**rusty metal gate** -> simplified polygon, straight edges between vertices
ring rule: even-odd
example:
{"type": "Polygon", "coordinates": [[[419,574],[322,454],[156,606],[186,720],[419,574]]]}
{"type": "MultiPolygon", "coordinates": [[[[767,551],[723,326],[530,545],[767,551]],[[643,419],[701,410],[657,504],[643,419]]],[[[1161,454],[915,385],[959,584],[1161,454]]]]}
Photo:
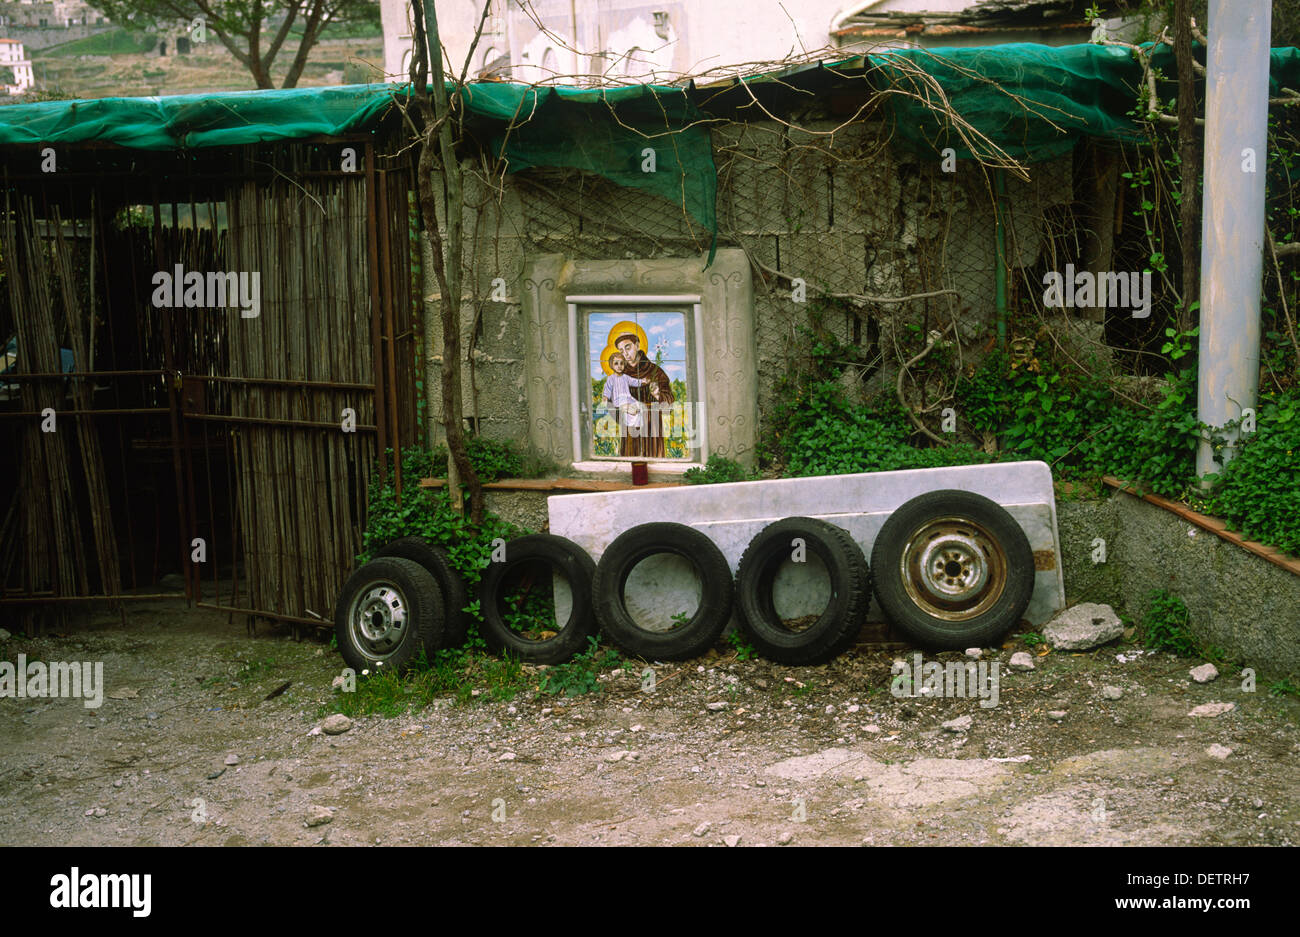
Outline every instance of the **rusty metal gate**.
{"type": "Polygon", "coordinates": [[[380,158],[367,138],[241,148],[196,158],[162,154],[116,156],[121,171],[104,171],[105,153],[86,153],[87,172],[59,171],[57,179],[17,171],[7,153],[3,237],[0,241],[7,305],[0,313],[0,341],[17,338],[14,366],[0,381],[0,491],[0,615],[31,629],[88,601],[124,602],[175,595],[157,584],[177,575],[195,604],[238,614],[287,622],[292,629],[329,624],[335,595],[361,547],[367,491],[376,462],[382,471],[416,437],[417,297],[411,288],[412,170],[403,160],[380,158]],[[338,170],[340,149],[350,144],[362,159],[358,172],[338,170]]]}

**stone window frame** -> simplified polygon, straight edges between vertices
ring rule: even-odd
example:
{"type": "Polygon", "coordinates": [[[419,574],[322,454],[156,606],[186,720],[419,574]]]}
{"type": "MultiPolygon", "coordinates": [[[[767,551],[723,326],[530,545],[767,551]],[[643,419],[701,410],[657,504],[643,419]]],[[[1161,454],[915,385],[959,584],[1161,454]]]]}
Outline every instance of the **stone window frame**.
{"type": "Polygon", "coordinates": [[[578,471],[618,471],[619,464],[646,460],[629,457],[587,457],[587,437],[588,423],[582,406],[586,359],[579,345],[583,330],[579,326],[580,306],[587,310],[633,306],[672,307],[654,311],[683,312],[689,327],[688,342],[694,353],[690,365],[694,373],[693,390],[701,399],[689,402],[695,405],[692,419],[699,436],[698,459],[666,459],[649,463],[658,471],[684,471],[689,468],[703,466],[708,454],[708,412],[705,389],[705,367],[702,337],[704,333],[702,298],[699,294],[577,294],[564,297],[568,308],[570,380],[570,411],[573,417],[573,451],[575,455],[574,468],[578,471]],[[686,315],[683,307],[689,307],[691,312],[686,315]]]}
{"type": "Polygon", "coordinates": [[[744,250],[720,247],[711,265],[703,255],[674,258],[595,260],[557,252],[525,256],[521,280],[524,369],[520,400],[526,414],[528,443],[577,475],[630,475],[632,460],[584,460],[581,448],[573,448],[579,439],[574,398],[578,369],[570,364],[577,354],[576,314],[571,318],[568,300],[586,298],[604,302],[617,297],[644,304],[658,297],[698,299],[699,312],[693,320],[699,403],[706,416],[700,427],[699,461],[650,461],[650,472],[677,476],[719,454],[753,468],[757,453],[758,383],[755,306],[751,265],[744,250]]]}

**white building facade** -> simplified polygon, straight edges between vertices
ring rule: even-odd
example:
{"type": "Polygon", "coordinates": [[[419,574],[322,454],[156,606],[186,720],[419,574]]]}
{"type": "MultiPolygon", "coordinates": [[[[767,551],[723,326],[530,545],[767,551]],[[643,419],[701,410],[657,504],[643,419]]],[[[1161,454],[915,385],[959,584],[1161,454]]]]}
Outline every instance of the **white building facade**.
{"type": "Polygon", "coordinates": [[[31,60],[26,57],[23,43],[12,39],[0,39],[0,77],[5,91],[10,95],[23,93],[34,85],[34,78],[31,60]],[[6,80],[12,76],[12,81],[6,80]]]}
{"type": "MultiPolygon", "coordinates": [[[[1022,40],[1055,45],[1088,41],[1091,26],[1082,14],[1087,4],[1071,0],[797,0],[494,0],[467,78],[499,78],[528,83],[587,85],[718,77],[793,58],[808,59],[891,46],[989,45],[1022,40]]],[[[442,40],[458,75],[482,12],[483,0],[435,0],[442,40]]],[[[381,0],[385,45],[385,69],[392,81],[407,75],[412,37],[409,0],[381,0]]]]}

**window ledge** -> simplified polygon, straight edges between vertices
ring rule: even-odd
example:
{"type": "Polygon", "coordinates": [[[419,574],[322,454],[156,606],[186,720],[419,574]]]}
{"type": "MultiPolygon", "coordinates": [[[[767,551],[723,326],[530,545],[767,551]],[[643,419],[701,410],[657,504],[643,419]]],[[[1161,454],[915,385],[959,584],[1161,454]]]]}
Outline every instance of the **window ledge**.
{"type": "MultiPolygon", "coordinates": [[[[626,481],[592,478],[543,478],[539,479],[502,479],[492,482],[484,483],[483,488],[487,490],[515,490],[588,492],[611,491],[678,486],[686,483],[678,481],[668,481],[652,482],[646,485],[634,485],[626,481]]],[[[446,487],[446,480],[441,478],[422,478],[419,483],[419,487],[439,489],[446,487]]]]}
{"type": "MultiPolygon", "coordinates": [[[[608,474],[612,473],[631,476],[632,461],[617,461],[590,460],[573,462],[571,467],[577,473],[608,474]]],[[[647,462],[649,473],[665,475],[681,475],[691,468],[704,468],[703,463],[697,462],[647,462]]]]}

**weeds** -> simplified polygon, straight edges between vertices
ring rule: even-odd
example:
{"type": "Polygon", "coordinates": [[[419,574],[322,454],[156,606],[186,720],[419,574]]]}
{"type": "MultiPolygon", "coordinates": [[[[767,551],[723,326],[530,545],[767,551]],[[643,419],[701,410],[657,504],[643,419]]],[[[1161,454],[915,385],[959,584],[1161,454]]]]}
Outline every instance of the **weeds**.
{"type": "Polygon", "coordinates": [[[588,648],[563,664],[552,667],[544,673],[538,690],[545,694],[572,697],[599,692],[598,674],[603,670],[621,667],[627,670],[630,663],[623,661],[617,651],[610,649],[600,651],[596,637],[589,637],[588,648]]]}
{"type": "Polygon", "coordinates": [[[735,631],[728,638],[730,644],[735,648],[736,654],[737,661],[746,661],[757,657],[757,651],[751,642],[739,631],[735,631]]]}
{"type": "Polygon", "coordinates": [[[1189,612],[1181,599],[1163,590],[1155,590],[1148,595],[1150,605],[1142,621],[1142,630],[1145,646],[1150,649],[1169,651],[1180,657],[1199,657],[1199,647],[1189,628],[1189,612]]]}
{"type": "Polygon", "coordinates": [[[456,704],[463,705],[476,701],[510,701],[529,687],[521,662],[512,657],[498,658],[476,650],[444,650],[437,653],[431,662],[422,653],[414,665],[402,676],[391,670],[368,675],[363,672],[354,692],[337,694],[332,710],[350,716],[377,714],[389,717],[422,710],[442,698],[451,697],[456,704]]]}
{"type": "Polygon", "coordinates": [[[1300,686],[1290,680],[1290,678],[1284,678],[1268,683],[1270,696],[1276,697],[1287,695],[1300,699],[1300,686]]]}
{"type": "Polygon", "coordinates": [[[247,662],[241,670],[235,675],[234,680],[239,683],[248,683],[275,670],[276,664],[274,658],[268,658],[247,662]]]}

